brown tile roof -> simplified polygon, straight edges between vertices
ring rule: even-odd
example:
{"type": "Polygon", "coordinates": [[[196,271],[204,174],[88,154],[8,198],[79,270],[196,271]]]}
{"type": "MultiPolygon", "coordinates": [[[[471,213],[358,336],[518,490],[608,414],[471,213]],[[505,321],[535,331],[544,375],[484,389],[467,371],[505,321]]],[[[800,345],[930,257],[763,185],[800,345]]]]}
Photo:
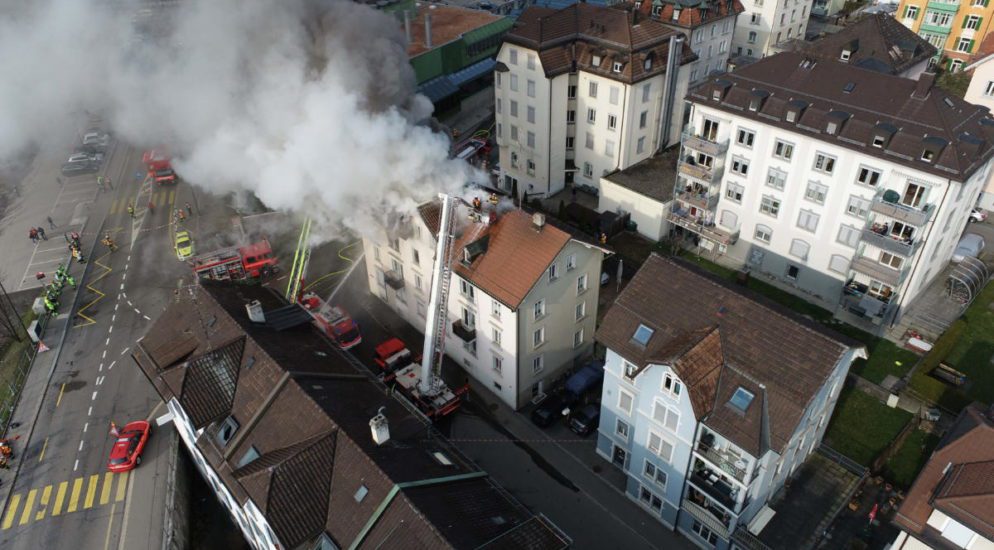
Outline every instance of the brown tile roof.
{"type": "Polygon", "coordinates": [[[190,360],[183,368],[186,373],[182,386],[181,396],[184,406],[195,428],[200,429],[217,420],[222,419],[230,413],[239,374],[242,354],[246,338],[240,337],[218,348],[190,360]]]}
{"type": "Polygon", "coordinates": [[[532,216],[520,210],[511,210],[500,216],[494,224],[488,225],[481,223],[471,224],[456,241],[454,248],[456,255],[453,264],[453,272],[471,282],[489,295],[513,309],[517,309],[536,282],[542,278],[551,263],[571,239],[569,234],[546,223],[540,230],[535,228],[532,216]],[[468,245],[482,240],[487,239],[486,251],[480,254],[469,266],[462,261],[462,251],[468,245]]]}
{"type": "Polygon", "coordinates": [[[975,403],[962,411],[954,426],[947,433],[916,479],[894,519],[894,523],[906,531],[924,538],[934,535],[926,523],[933,510],[937,509],[989,539],[994,541],[994,421],[991,417],[992,412],[975,403]]]}
{"type": "Polygon", "coordinates": [[[423,3],[417,4],[416,13],[411,19],[411,39],[407,48],[408,56],[412,58],[460,38],[463,34],[501,20],[502,17],[483,10],[465,8],[440,4],[423,3]],[[426,35],[425,20],[426,13],[431,13],[431,20],[432,48],[427,47],[425,39],[426,35]]]}
{"type": "Polygon", "coordinates": [[[677,356],[674,364],[691,395],[696,417],[719,430],[745,449],[757,451],[758,442],[769,441],[770,448],[781,452],[796,428],[805,409],[844,354],[858,345],[753,293],[683,263],[663,258],[654,252],[609,309],[596,334],[596,340],[642,368],[661,358],[677,356]],[[736,413],[724,405],[740,385],[756,396],[747,410],[747,418],[727,416],[736,413]],[[644,348],[632,337],[641,323],[655,331],[644,348]],[[764,422],[754,418],[761,412],[766,413],[770,434],[762,433],[764,422]],[[723,362],[716,373],[713,364],[723,362]]]}
{"type": "Polygon", "coordinates": [[[421,218],[427,227],[430,233],[436,238],[439,230],[441,211],[441,202],[437,200],[433,200],[422,204],[418,206],[418,211],[421,218]]]}
{"type": "Polygon", "coordinates": [[[796,52],[784,52],[761,60],[728,74],[710,78],[689,92],[687,100],[808,136],[812,138],[957,181],[965,181],[994,154],[994,122],[988,116],[985,108],[972,105],[933,86],[925,86],[931,75],[923,75],[919,82],[877,72],[860,69],[835,61],[813,61],[796,52]],[[895,133],[883,147],[870,146],[872,135],[889,126],[895,133]],[[788,101],[804,107],[795,124],[785,121],[788,101]],[[844,121],[836,134],[827,134],[827,118],[832,111],[844,121]],[[933,162],[920,160],[927,145],[937,150],[933,162]],[[760,104],[756,112],[749,108],[753,100],[760,104]]]}
{"type": "MultiPolygon", "coordinates": [[[[575,66],[587,72],[622,82],[632,83],[665,73],[670,37],[679,33],[657,21],[643,18],[628,4],[607,7],[579,2],[557,11],[544,8],[530,7],[523,12],[505,38],[506,42],[538,51],[547,78],[568,72],[575,66]],[[622,63],[621,73],[613,72],[614,61],[622,63]],[[599,66],[594,66],[592,61],[595,54],[602,58],[599,66]],[[650,68],[645,70],[646,58],[652,58],[650,68]]],[[[696,60],[696,56],[685,42],[681,50],[680,66],[696,60]]]]}
{"type": "Polygon", "coordinates": [[[794,50],[808,56],[830,61],[839,60],[844,49],[850,51],[851,55],[847,62],[849,65],[891,74],[898,74],[936,55],[937,49],[922,38],[889,15],[880,13],[868,15],[850,24],[837,33],[830,34],[813,41],[796,40],[790,44],[794,50]]]}
{"type": "Polygon", "coordinates": [[[669,25],[692,29],[704,24],[723,19],[730,16],[736,16],[744,11],[742,3],[738,0],[707,0],[700,2],[693,0],[689,1],[683,0],[643,0],[639,5],[639,11],[645,15],[669,25]],[[658,16],[652,15],[653,10],[657,5],[661,8],[658,16]],[[677,20],[673,20],[673,12],[679,8],[677,20]]]}

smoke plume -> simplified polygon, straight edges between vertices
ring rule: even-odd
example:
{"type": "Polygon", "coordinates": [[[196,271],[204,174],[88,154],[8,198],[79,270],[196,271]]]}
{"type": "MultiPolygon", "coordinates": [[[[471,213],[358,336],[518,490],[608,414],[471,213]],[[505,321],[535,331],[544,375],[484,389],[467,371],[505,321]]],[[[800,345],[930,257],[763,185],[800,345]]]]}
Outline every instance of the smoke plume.
{"type": "Polygon", "coordinates": [[[61,141],[85,127],[88,114],[98,113],[119,138],[142,147],[165,145],[173,152],[175,168],[183,179],[216,193],[250,190],[268,207],[311,215],[324,229],[343,226],[362,230],[366,221],[389,210],[406,209],[440,191],[453,192],[482,176],[463,162],[448,158],[449,140],[420,123],[431,115],[431,103],[414,92],[414,75],[408,61],[404,36],[395,18],[349,0],[185,0],[166,10],[145,8],[155,2],[100,0],[36,0],[0,9],[0,159],[10,159],[29,146],[61,141]]]}

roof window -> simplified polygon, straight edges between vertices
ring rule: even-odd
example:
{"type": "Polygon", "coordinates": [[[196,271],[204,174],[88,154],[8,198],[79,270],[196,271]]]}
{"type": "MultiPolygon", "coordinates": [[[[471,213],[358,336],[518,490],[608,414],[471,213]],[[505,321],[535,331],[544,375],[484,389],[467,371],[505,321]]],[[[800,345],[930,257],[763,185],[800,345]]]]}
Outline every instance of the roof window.
{"type": "Polygon", "coordinates": [[[232,416],[228,416],[223,422],[219,428],[215,436],[215,440],[218,445],[223,448],[227,445],[237,431],[239,427],[237,420],[232,416]]]}
{"type": "Polygon", "coordinates": [[[654,330],[643,324],[640,324],[633,335],[632,340],[636,343],[644,347],[645,347],[653,334],[654,330]]]}
{"type": "Polygon", "coordinates": [[[847,82],[843,88],[843,92],[848,94],[853,92],[855,87],[855,83],[851,82],[847,82]]]}
{"type": "Polygon", "coordinates": [[[646,70],[647,71],[651,69],[652,65],[652,59],[651,57],[647,57],[644,62],[644,70],[646,70]]]}
{"type": "Polygon", "coordinates": [[[357,503],[361,503],[367,495],[369,491],[367,487],[362,483],[354,495],[354,499],[357,503]]]}
{"type": "Polygon", "coordinates": [[[745,413],[755,396],[753,393],[740,386],[735,391],[729,401],[731,406],[739,411],[745,413]]]}
{"type": "Polygon", "coordinates": [[[851,50],[847,49],[843,49],[841,52],[840,59],[842,61],[848,61],[850,58],[852,53],[851,50]]]}
{"type": "Polygon", "coordinates": [[[593,55],[592,58],[592,65],[596,67],[599,67],[603,58],[599,55],[593,55]]]}
{"type": "Polygon", "coordinates": [[[674,7],[672,15],[672,20],[675,21],[679,20],[680,15],[682,10],[678,7],[674,7]]]}

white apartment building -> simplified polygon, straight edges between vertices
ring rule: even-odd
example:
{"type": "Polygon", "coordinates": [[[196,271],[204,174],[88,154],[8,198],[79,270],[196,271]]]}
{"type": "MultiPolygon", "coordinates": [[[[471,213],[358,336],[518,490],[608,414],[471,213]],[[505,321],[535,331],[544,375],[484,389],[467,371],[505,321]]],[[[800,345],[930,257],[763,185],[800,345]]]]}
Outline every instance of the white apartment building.
{"type": "Polygon", "coordinates": [[[737,529],[743,532],[790,476],[820,444],[852,360],[866,356],[864,347],[852,348],[837,336],[797,315],[785,315],[754,300],[747,290],[722,284],[693,267],[653,254],[611,306],[597,333],[597,341],[607,348],[597,453],[627,474],[626,494],[656,520],[680,532],[702,548],[731,549],[737,529]]]}
{"type": "MultiPolygon", "coordinates": [[[[448,304],[446,354],[510,406],[518,410],[544,391],[547,384],[591,354],[597,313],[602,248],[573,239],[566,232],[545,223],[543,215],[531,216],[520,210],[511,210],[498,216],[494,214],[483,213],[463,227],[455,245],[458,258],[451,268],[453,272],[448,304]]],[[[424,330],[440,205],[433,202],[420,206],[419,213],[403,230],[381,239],[364,237],[370,291],[420,330],[424,330]]]]}
{"type": "Polygon", "coordinates": [[[634,5],[641,13],[661,22],[665,25],[686,35],[688,44],[697,57],[696,61],[688,65],[690,72],[689,80],[692,85],[706,78],[714,71],[725,71],[730,53],[738,14],[744,11],[743,3],[738,0],[712,0],[691,4],[675,0],[637,0],[634,5]]]}
{"type": "Polygon", "coordinates": [[[927,72],[917,82],[831,61],[813,61],[797,53],[781,53],[704,84],[687,95],[694,107],[678,170],[675,203],[667,216],[678,232],[709,250],[794,288],[797,293],[820,302],[835,303],[875,325],[891,322],[946,267],[992,165],[994,126],[985,109],[973,106],[932,86],[935,76],[927,72]]]}
{"type": "Polygon", "coordinates": [[[744,10],[739,16],[732,42],[732,55],[760,59],[776,52],[775,48],[777,44],[797,38],[804,39],[813,0],[743,0],[744,10]]]}
{"type": "MultiPolygon", "coordinates": [[[[964,98],[967,102],[994,110],[994,53],[983,55],[988,49],[994,51],[994,32],[982,44],[979,58],[964,69],[964,71],[973,73],[964,98]]],[[[994,211],[994,173],[988,179],[978,200],[978,206],[988,211],[994,211]]]]}
{"type": "Polygon", "coordinates": [[[557,11],[534,7],[524,11],[508,34],[497,56],[495,83],[496,141],[500,149],[500,185],[506,193],[517,188],[519,196],[549,196],[573,182],[597,190],[601,175],[637,163],[665,146],[678,141],[683,118],[683,100],[689,80],[689,65],[695,58],[683,39],[683,35],[650,18],[643,18],[631,4],[607,7],[578,3],[557,11]]]}

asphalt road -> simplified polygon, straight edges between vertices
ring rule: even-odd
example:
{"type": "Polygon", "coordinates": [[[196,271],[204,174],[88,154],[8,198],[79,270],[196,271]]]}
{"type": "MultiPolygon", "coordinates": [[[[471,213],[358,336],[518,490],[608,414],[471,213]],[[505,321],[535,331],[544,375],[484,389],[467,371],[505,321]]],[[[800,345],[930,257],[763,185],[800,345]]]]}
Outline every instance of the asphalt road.
{"type": "MultiPolygon", "coordinates": [[[[154,188],[141,181],[140,150],[118,143],[102,172],[113,179],[115,189],[99,194],[91,208],[84,243],[99,229],[112,235],[121,248],[112,253],[98,242],[88,253],[89,267],[74,318],[50,383],[44,394],[40,416],[30,439],[15,442],[16,460],[23,461],[8,504],[0,519],[0,547],[5,549],[70,548],[104,549],[157,547],[161,545],[168,444],[167,427],[158,435],[155,426],[140,467],[127,474],[107,474],[105,465],[114,439],[108,434],[111,420],[121,426],[134,419],[151,419],[166,412],[154,390],[132,362],[127,352],[172,298],[179,285],[190,282],[189,268],[173,255],[170,205],[182,207],[188,202],[196,202],[191,188],[183,183],[171,188],[154,188]],[[128,204],[139,204],[134,220],[127,212],[128,204]],[[150,200],[156,207],[147,212],[150,200]]],[[[41,354],[34,368],[49,368],[48,356],[41,354]]],[[[197,234],[199,221],[196,215],[185,222],[197,234]]],[[[81,279],[84,266],[74,263],[72,274],[81,279]]],[[[35,406],[21,402],[18,409],[35,406]]],[[[70,307],[63,302],[63,313],[70,307]]]]}

